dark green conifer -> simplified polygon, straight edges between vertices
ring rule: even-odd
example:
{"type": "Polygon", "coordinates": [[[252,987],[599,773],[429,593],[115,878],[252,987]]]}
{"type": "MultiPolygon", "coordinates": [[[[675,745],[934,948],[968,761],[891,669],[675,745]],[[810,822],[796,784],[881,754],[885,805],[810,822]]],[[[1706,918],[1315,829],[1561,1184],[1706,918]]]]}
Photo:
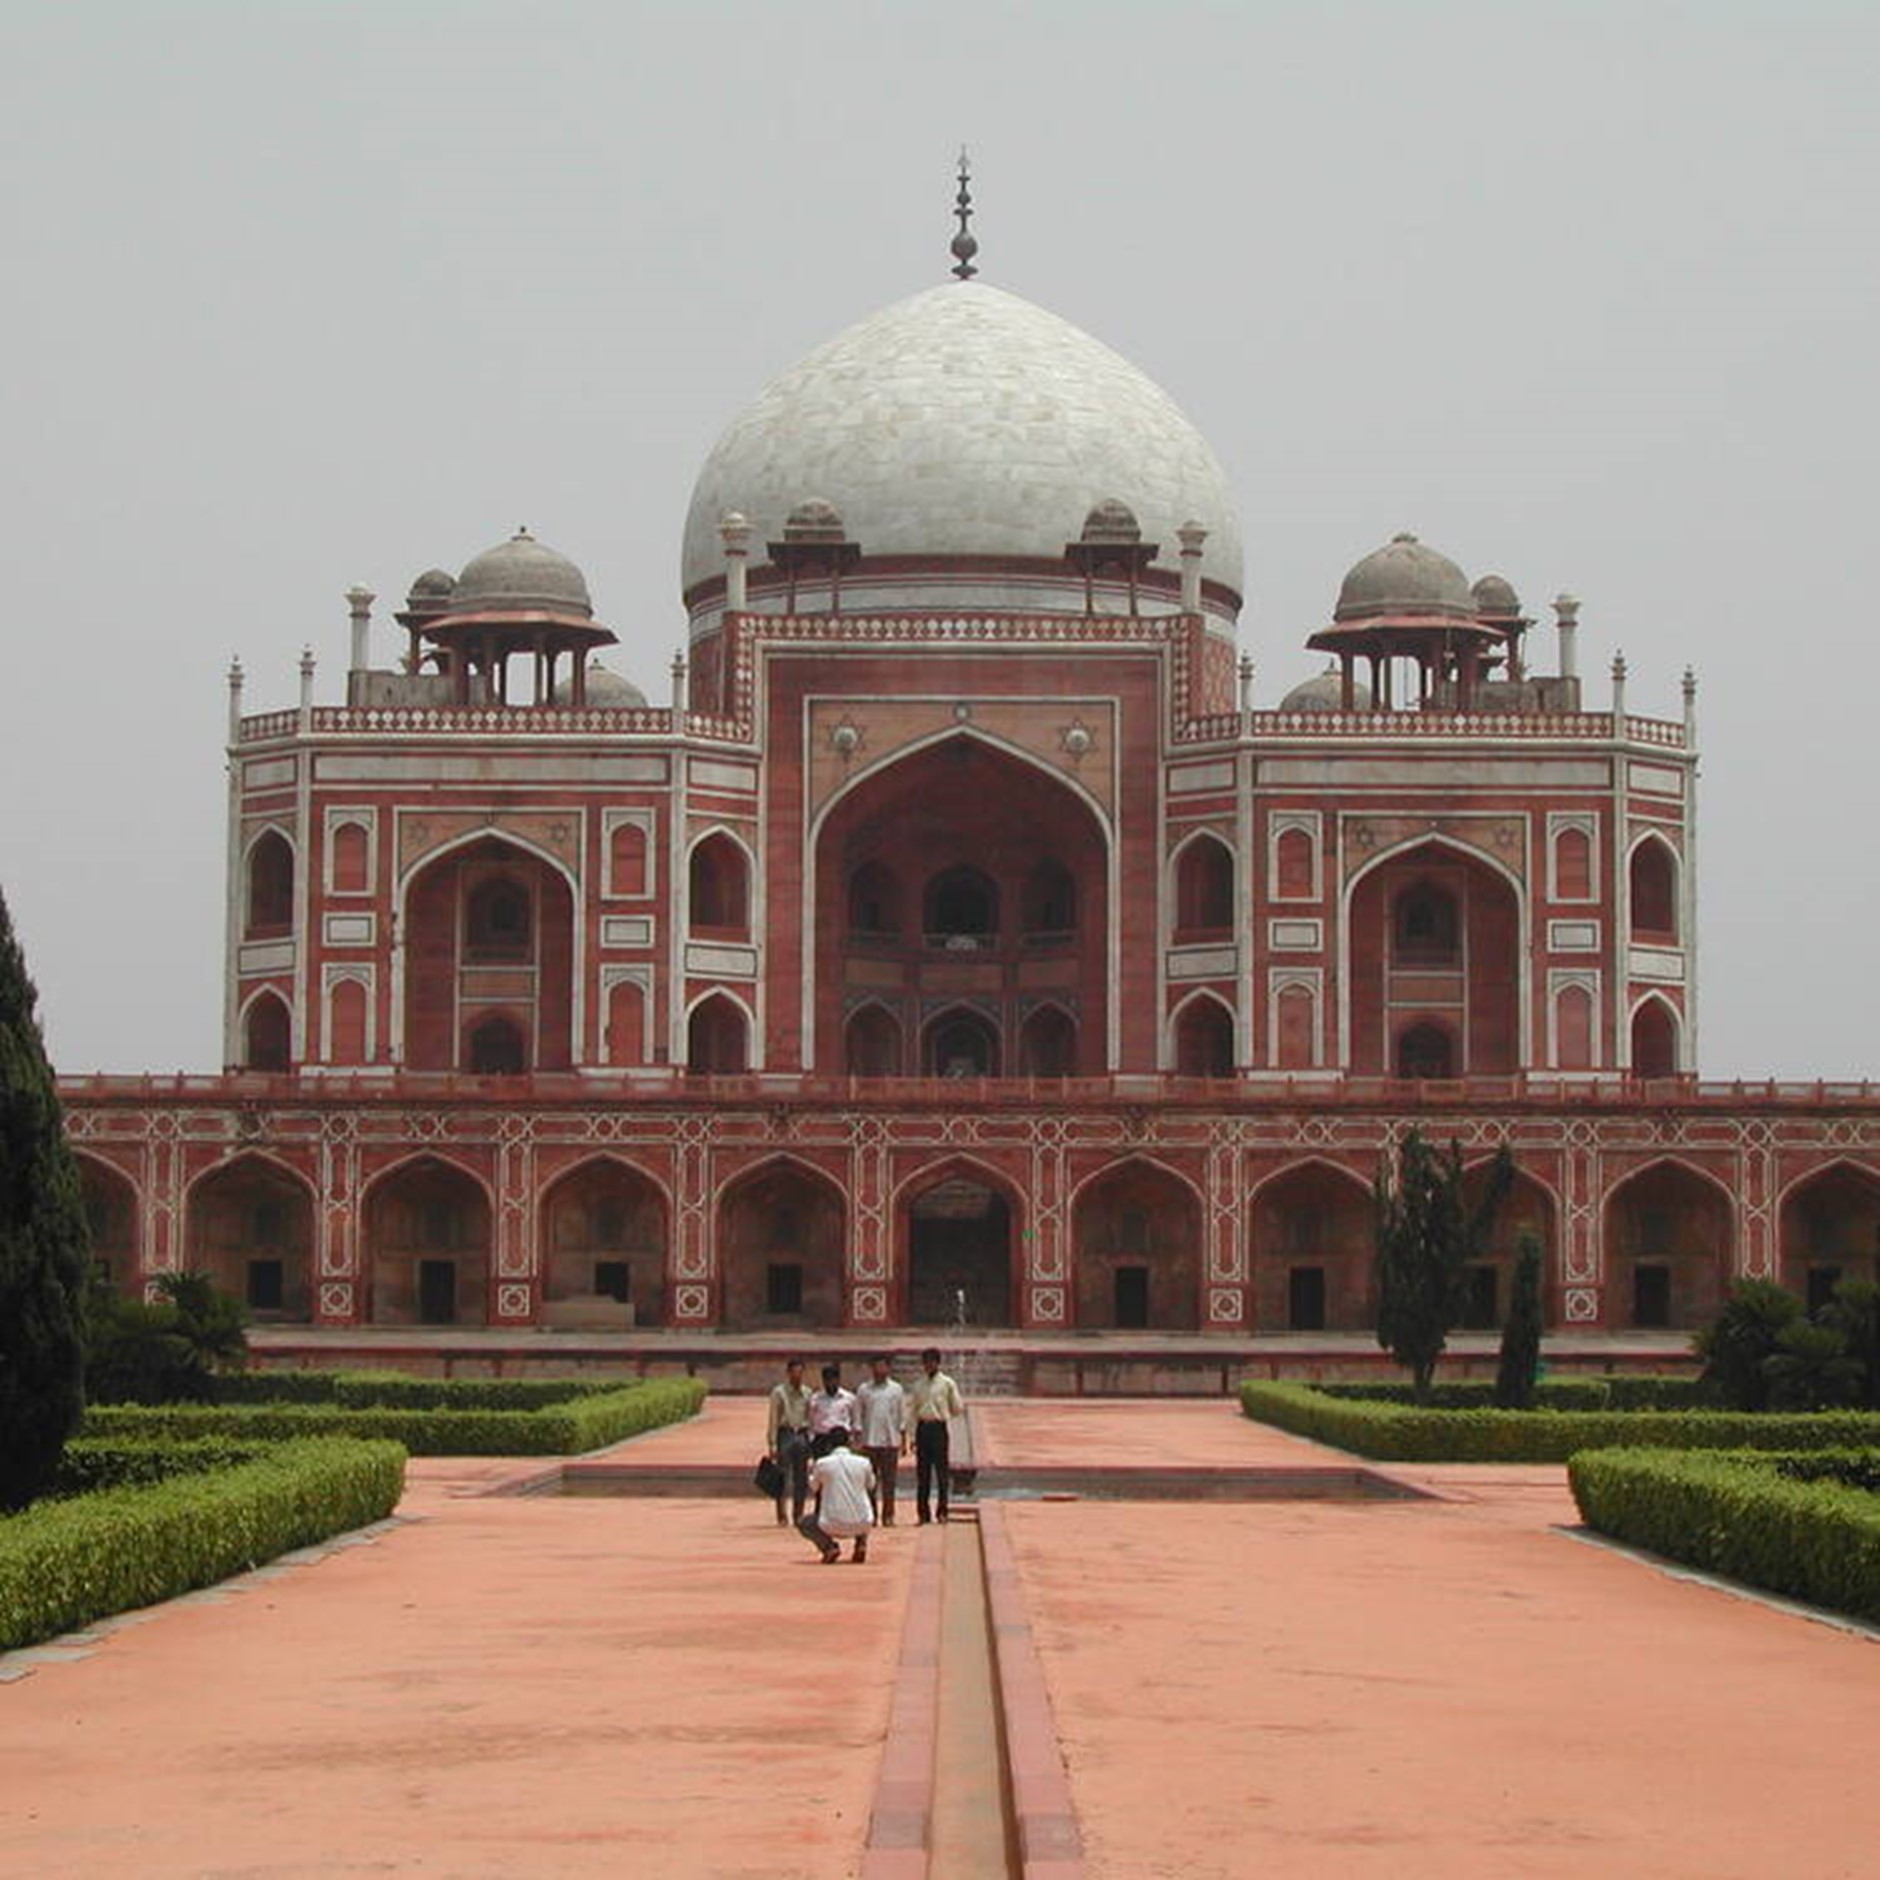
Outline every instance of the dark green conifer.
{"type": "Polygon", "coordinates": [[[77,1166],[65,1139],[57,1097],[35,1013],[36,999],[4,900],[0,894],[0,1508],[21,1508],[47,1487],[83,1411],[81,1296],[90,1245],[77,1166]]]}
{"type": "Polygon", "coordinates": [[[1544,1321],[1543,1290],[1543,1253],[1538,1237],[1526,1230],[1517,1239],[1511,1298],[1502,1332],[1495,1396],[1498,1407],[1530,1409],[1535,1399],[1544,1321]]]}

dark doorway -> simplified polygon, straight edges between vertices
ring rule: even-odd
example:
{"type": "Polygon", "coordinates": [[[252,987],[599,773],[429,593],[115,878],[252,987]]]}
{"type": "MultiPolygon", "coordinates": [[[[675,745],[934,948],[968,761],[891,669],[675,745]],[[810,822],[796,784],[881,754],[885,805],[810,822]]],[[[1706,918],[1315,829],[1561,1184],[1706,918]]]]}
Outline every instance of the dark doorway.
{"type": "Polygon", "coordinates": [[[1493,1265],[1484,1263],[1469,1266],[1466,1274],[1462,1321],[1464,1329],[1493,1330],[1498,1324],[1498,1273],[1493,1265]]]}
{"type": "Polygon", "coordinates": [[[251,1310],[277,1313],[282,1310],[285,1296],[285,1266],[281,1259],[251,1259],[247,1264],[246,1303],[251,1310]]]}
{"type": "Polygon", "coordinates": [[[1297,1331],[1318,1331],[1326,1328],[1326,1272],[1322,1266],[1296,1266],[1288,1270],[1288,1328],[1297,1331]]]}
{"type": "Polygon", "coordinates": [[[452,1260],[424,1259],[419,1262],[419,1320],[424,1323],[447,1324],[455,1321],[456,1262],[452,1260]]]}
{"type": "Polygon", "coordinates": [[[623,1260],[595,1261],[593,1271],[593,1291],[595,1295],[623,1304],[630,1300],[631,1263],[623,1260]]]}
{"type": "Polygon", "coordinates": [[[766,1313],[775,1316],[789,1316],[803,1313],[803,1265],[792,1262],[770,1262],[766,1269],[766,1313]]]}
{"type": "Polygon", "coordinates": [[[1810,1315],[1817,1313],[1832,1302],[1835,1289],[1844,1277],[1839,1266],[1813,1265],[1806,1270],[1806,1304],[1810,1315]]]}
{"type": "Polygon", "coordinates": [[[966,1179],[953,1179],[924,1192],[910,1210],[909,1289],[908,1316],[910,1323],[933,1325],[1001,1326],[1011,1324],[1011,1213],[1003,1196],[988,1186],[966,1179]]]}
{"type": "Polygon", "coordinates": [[[1634,1327],[1655,1329],[1669,1327],[1671,1314],[1671,1273],[1668,1265],[1640,1263],[1634,1266],[1633,1308],[1632,1319],[1634,1327]]]}
{"type": "Polygon", "coordinates": [[[1117,1266],[1113,1271],[1114,1303],[1114,1325],[1119,1329],[1146,1329],[1149,1324],[1149,1268],[1145,1265],[1117,1266]]]}

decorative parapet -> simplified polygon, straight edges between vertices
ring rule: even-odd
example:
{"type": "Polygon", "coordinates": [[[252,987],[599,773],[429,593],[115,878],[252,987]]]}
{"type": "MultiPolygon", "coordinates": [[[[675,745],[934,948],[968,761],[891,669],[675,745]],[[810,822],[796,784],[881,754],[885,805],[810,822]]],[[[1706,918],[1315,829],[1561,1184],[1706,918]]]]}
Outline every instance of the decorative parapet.
{"type": "MultiPolygon", "coordinates": [[[[311,736],[376,738],[389,736],[505,738],[681,737],[716,743],[749,742],[749,728],[717,715],[674,711],[664,707],[620,708],[546,706],[400,707],[319,707],[312,710],[307,731],[311,736]]],[[[244,745],[271,742],[297,735],[300,714],[288,711],[245,717],[240,721],[239,740],[244,745]]]]}

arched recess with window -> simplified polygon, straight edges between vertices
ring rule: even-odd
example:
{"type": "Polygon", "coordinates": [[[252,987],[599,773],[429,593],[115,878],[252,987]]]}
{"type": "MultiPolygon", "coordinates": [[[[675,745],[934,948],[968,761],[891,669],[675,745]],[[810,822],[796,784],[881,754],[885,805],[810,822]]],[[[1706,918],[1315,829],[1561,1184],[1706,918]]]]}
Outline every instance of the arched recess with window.
{"type": "Polygon", "coordinates": [[[905,1293],[904,1322],[921,1326],[964,1325],[977,1329],[1015,1324],[1015,1243],[1021,1215],[1021,1202],[1006,1179],[973,1159],[961,1158],[922,1170],[902,1184],[897,1200],[905,1293]]]}
{"type": "Polygon", "coordinates": [[[439,1157],[424,1154],[377,1176],[366,1190],[363,1213],[366,1269],[370,1277],[370,1320],[381,1325],[444,1324],[480,1325],[486,1322],[492,1219],[488,1196],[482,1184],[465,1170],[439,1157]]]}
{"type": "Polygon", "coordinates": [[[1076,1325],[1079,1329],[1193,1331],[1200,1326],[1203,1214],[1195,1188],[1165,1168],[1145,1158],[1132,1158],[1088,1181],[1075,1196],[1072,1218],[1076,1325]]]}
{"type": "Polygon", "coordinates": [[[1030,1009],[1022,1019],[1019,1037],[1019,1071],[1021,1075],[1038,1078],[1062,1078],[1078,1075],[1078,1028],[1075,1018],[1056,1002],[1043,1002],[1030,1009]]]}
{"type": "Polygon", "coordinates": [[[245,937],[250,940],[286,936],[292,932],[295,912],[295,859],[292,845],[278,829],[267,829],[249,846],[246,857],[245,937]]]}
{"type": "Polygon", "coordinates": [[[1592,841],[1589,831],[1577,825],[1568,825],[1557,832],[1554,841],[1554,895],[1561,900],[1587,900],[1593,896],[1592,841]]]}
{"type": "MultiPolygon", "coordinates": [[[[1553,1324],[1558,1311],[1557,1212],[1552,1193],[1538,1178],[1517,1164],[1512,1183],[1497,1213],[1487,1245],[1469,1271],[1460,1323],[1464,1329],[1498,1329],[1503,1322],[1511,1299],[1517,1250],[1523,1234],[1532,1234],[1542,1250],[1542,1308],[1547,1322],[1553,1324]]],[[[1480,1206],[1493,1162],[1483,1159],[1465,1169],[1464,1190],[1471,1208],[1480,1206]]]]}
{"type": "Polygon", "coordinates": [[[990,1078],[1002,1075],[1002,1043],[996,1021],[985,1011],[959,1004],[945,1009],[927,1021],[921,1040],[922,1075],[940,1078],[990,1078]]]}
{"type": "Polygon", "coordinates": [[[1230,1008],[1214,993],[1202,991],[1190,995],[1177,1010],[1172,1026],[1174,1067],[1179,1076],[1200,1078],[1229,1078],[1235,1074],[1235,1018],[1230,1008]]]}
{"type": "Polygon", "coordinates": [[[1349,957],[1347,1018],[1351,1069],[1361,1074],[1459,1077],[1510,1074],[1522,1067],[1521,988],[1524,927],[1522,902],[1514,879],[1481,856],[1436,838],[1387,853],[1356,877],[1346,898],[1349,957]],[[1448,1036],[1448,1064],[1443,1073],[1435,1032],[1418,1033],[1418,1068],[1406,1068],[1402,1041],[1426,1024],[1448,1036]]]}
{"type": "Polygon", "coordinates": [[[1372,1272],[1374,1253],[1374,1209],[1370,1185],[1352,1172],[1325,1161],[1311,1160],[1284,1169],[1261,1182],[1251,1196],[1252,1263],[1258,1328],[1270,1331],[1357,1331],[1373,1329],[1372,1272]]]}
{"type": "Polygon", "coordinates": [[[1312,836],[1305,828],[1289,827],[1279,832],[1274,845],[1274,890],[1276,898],[1294,900],[1315,898],[1316,890],[1316,846],[1312,836]]]}
{"type": "Polygon", "coordinates": [[[349,977],[332,982],[327,991],[326,1062],[342,1066],[360,1066],[369,1062],[369,988],[361,978],[349,977]]]}
{"type": "Polygon", "coordinates": [[[1280,985],[1273,1000],[1274,1056],[1276,1067],[1282,1070],[1308,1070],[1321,1063],[1322,1047],[1319,1035],[1318,988],[1316,983],[1302,979],[1280,985]]]}
{"type": "Polygon", "coordinates": [[[744,847],[721,829],[702,838],[691,848],[688,870],[689,893],[688,912],[690,931],[695,935],[748,941],[751,929],[751,858],[744,847]]]}
{"type": "Polygon", "coordinates": [[[574,898],[570,881],[556,862],[511,837],[481,836],[429,858],[407,880],[404,898],[404,1062],[413,1070],[473,1070],[478,1038],[483,1038],[485,1065],[513,1063],[515,1038],[489,1022],[498,1019],[520,1036],[521,1070],[565,1070],[573,1064],[575,956],[574,898]]]}
{"type": "Polygon", "coordinates": [[[1558,990],[1555,1002],[1555,1060],[1559,1069],[1584,1070],[1595,1067],[1597,1016],[1593,991],[1585,983],[1571,983],[1558,990]]]}
{"type": "Polygon", "coordinates": [[[751,1018],[745,1007],[731,995],[721,991],[708,994],[693,1007],[687,1021],[687,1071],[695,1075],[741,1075],[750,1068],[751,1018]]]}
{"type": "Polygon", "coordinates": [[[1812,1312],[1828,1301],[1841,1280],[1880,1280],[1880,1170],[1842,1160],[1795,1180],[1782,1196],[1779,1212],[1779,1271],[1782,1284],[1803,1297],[1812,1312]]]}
{"type": "Polygon", "coordinates": [[[346,821],[333,826],[331,837],[332,845],[330,868],[332,891],[337,894],[361,894],[369,891],[371,886],[370,865],[371,845],[369,829],[359,821],[346,821]]]}
{"type": "Polygon", "coordinates": [[[75,1157],[78,1166],[84,1210],[89,1231],[91,1268],[117,1290],[131,1291],[141,1267],[139,1235],[140,1219],[137,1190],[129,1178],[115,1167],[95,1157],[79,1152],[75,1157]]]}
{"type": "Polygon", "coordinates": [[[531,1054],[525,1029],[526,1015],[506,1011],[485,1011],[467,1023],[461,1061],[469,1073],[480,1076],[515,1076],[524,1074],[529,1067],[531,1054]]]}
{"type": "Polygon", "coordinates": [[[620,821],[610,830],[608,851],[610,892],[617,898],[639,898],[647,895],[649,879],[649,847],[647,830],[639,821],[620,821]]]}
{"type": "Polygon", "coordinates": [[[1677,1014],[1666,1000],[1653,994],[1641,1001],[1634,1011],[1631,1024],[1631,1071],[1639,1079],[1660,1079],[1678,1075],[1681,1069],[1680,1027],[1677,1014]]]}
{"type": "Polygon", "coordinates": [[[1678,1160],[1664,1159],[1633,1172],[1611,1190],[1605,1209],[1606,1324],[1608,1329],[1695,1329],[1713,1318],[1722,1305],[1734,1268],[1734,1210],[1730,1195],[1718,1180],[1678,1160]]]}
{"type": "Polygon", "coordinates": [[[543,1298],[548,1302],[600,1297],[631,1306],[635,1326],[657,1326],[665,1323],[668,1211],[664,1192],[647,1174],[610,1156],[588,1159],[555,1180],[542,1197],[541,1215],[543,1239],[543,1298]]]}
{"type": "Polygon", "coordinates": [[[878,1001],[870,1001],[851,1013],[846,1023],[845,1068],[851,1077],[883,1077],[900,1075],[903,1067],[903,1044],[901,1027],[896,1017],[878,1001]]]}
{"type": "Polygon", "coordinates": [[[1671,847],[1662,837],[1647,835],[1632,848],[1629,864],[1630,931],[1634,941],[1674,946],[1679,940],[1678,893],[1678,862],[1671,847]]]}
{"type": "Polygon", "coordinates": [[[826,1176],[792,1159],[767,1162],[729,1185],[720,1204],[717,1230],[723,1325],[733,1328],[827,1328],[842,1325],[846,1316],[845,1274],[846,1210],[840,1190],[826,1176]]]}
{"type": "Polygon", "coordinates": [[[254,996],[244,1008],[241,1023],[242,1045],[242,1067],[253,1071],[274,1073],[289,1071],[292,1060],[292,1021],[286,1002],[271,990],[263,990],[254,996]]]}
{"type": "Polygon", "coordinates": [[[1458,1075],[1459,1056],[1454,1032],[1450,1024],[1430,1018],[1418,1018],[1402,1026],[1395,1040],[1392,1069],[1393,1075],[1405,1081],[1450,1079],[1458,1075]]]}
{"type": "Polygon", "coordinates": [[[636,979],[619,979],[608,988],[605,1048],[606,1062],[615,1067],[637,1066],[646,1062],[646,994],[642,983],[636,979]]]}
{"type": "Polygon", "coordinates": [[[1177,945],[1231,938],[1235,919],[1236,872],[1233,852],[1218,837],[1205,831],[1188,838],[1176,853],[1174,868],[1174,939],[1177,945]]]}
{"type": "Polygon", "coordinates": [[[242,1301],[258,1322],[306,1322],[312,1318],[313,1194],[305,1179],[265,1157],[249,1153],[202,1174],[187,1191],[184,1236],[186,1269],[209,1273],[217,1288],[242,1301]]]}
{"type": "Polygon", "coordinates": [[[884,985],[928,986],[935,1002],[980,1011],[991,1039],[957,1052],[936,1052],[933,1004],[907,1012],[906,1064],[934,1075],[936,1058],[964,1057],[984,1075],[1018,1074],[1024,1055],[1019,1042],[1024,1014],[1045,1003],[1077,1013],[1077,1064],[1085,1074],[1105,1069],[1109,1055],[1108,840],[1100,812],[1081,784],[976,732],[952,732],[857,775],[823,812],[813,838],[813,930],[805,936],[815,958],[814,1059],[817,1068],[837,1073],[847,1057],[847,1015],[865,994],[884,985]]]}

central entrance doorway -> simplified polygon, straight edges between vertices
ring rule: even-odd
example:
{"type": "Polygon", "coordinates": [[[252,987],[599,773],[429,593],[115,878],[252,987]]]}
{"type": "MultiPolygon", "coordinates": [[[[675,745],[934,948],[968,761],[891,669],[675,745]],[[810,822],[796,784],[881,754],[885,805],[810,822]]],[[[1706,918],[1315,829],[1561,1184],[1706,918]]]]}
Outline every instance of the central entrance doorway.
{"type": "Polygon", "coordinates": [[[915,1198],[909,1214],[908,1320],[917,1325],[1007,1326],[1011,1324],[1011,1210],[1004,1196],[988,1185],[964,1176],[944,1180],[915,1198]]]}

